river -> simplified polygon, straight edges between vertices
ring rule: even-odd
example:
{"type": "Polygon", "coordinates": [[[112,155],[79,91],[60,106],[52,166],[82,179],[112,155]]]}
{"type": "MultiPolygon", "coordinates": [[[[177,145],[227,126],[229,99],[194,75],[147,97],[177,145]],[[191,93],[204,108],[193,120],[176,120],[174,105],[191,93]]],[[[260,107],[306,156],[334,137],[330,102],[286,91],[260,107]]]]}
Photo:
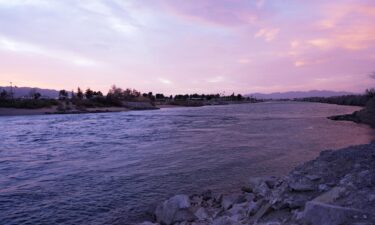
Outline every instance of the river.
{"type": "Polygon", "coordinates": [[[115,113],[68,115],[13,116],[0,117],[0,224],[128,224],[146,217],[145,212],[157,202],[177,193],[198,193],[208,189],[224,192],[238,191],[250,176],[284,175],[298,164],[316,157],[320,151],[367,143],[375,139],[375,132],[367,126],[343,121],[333,121],[326,119],[327,116],[350,113],[359,108],[315,103],[281,102],[264,103],[201,107],[197,108],[173,108],[154,111],[135,111],[115,113]]]}

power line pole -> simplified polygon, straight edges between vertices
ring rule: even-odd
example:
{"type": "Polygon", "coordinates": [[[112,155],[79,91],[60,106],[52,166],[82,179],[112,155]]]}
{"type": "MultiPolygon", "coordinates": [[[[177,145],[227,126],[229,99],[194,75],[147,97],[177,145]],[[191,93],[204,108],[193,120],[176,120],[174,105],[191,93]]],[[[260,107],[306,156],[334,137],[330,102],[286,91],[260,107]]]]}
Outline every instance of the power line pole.
{"type": "Polygon", "coordinates": [[[14,97],[13,96],[13,89],[12,82],[10,82],[10,86],[11,92],[10,90],[11,97],[12,101],[14,97]]]}

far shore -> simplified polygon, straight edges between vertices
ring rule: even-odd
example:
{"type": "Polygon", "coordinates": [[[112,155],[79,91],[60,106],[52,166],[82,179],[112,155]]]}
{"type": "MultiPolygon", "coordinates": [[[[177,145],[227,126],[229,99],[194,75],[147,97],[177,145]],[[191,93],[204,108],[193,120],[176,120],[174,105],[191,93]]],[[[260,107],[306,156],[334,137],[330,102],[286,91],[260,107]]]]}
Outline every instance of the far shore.
{"type": "Polygon", "coordinates": [[[32,115],[61,114],[73,114],[94,113],[98,113],[117,112],[121,112],[130,111],[130,109],[123,107],[112,107],[92,108],[88,108],[84,110],[60,111],[57,110],[57,107],[51,107],[49,108],[30,109],[10,108],[0,108],[0,116],[21,116],[32,115]]]}

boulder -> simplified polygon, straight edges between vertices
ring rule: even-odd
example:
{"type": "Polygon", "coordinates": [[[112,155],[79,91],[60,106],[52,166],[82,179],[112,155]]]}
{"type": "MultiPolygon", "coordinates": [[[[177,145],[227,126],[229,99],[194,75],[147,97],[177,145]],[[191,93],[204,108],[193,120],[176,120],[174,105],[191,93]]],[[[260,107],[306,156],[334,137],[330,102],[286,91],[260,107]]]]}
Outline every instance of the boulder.
{"type": "Polygon", "coordinates": [[[233,204],[240,203],[241,203],[247,200],[245,198],[243,195],[237,194],[229,194],[231,195],[227,195],[223,197],[222,198],[221,205],[225,210],[231,208],[233,204]]]}
{"type": "Polygon", "coordinates": [[[321,179],[321,176],[312,174],[310,175],[306,175],[306,179],[307,178],[312,181],[316,181],[321,179]]]}
{"type": "Polygon", "coordinates": [[[218,218],[213,221],[212,225],[240,225],[240,223],[231,218],[227,216],[223,216],[218,218]]]}
{"type": "Polygon", "coordinates": [[[146,221],[142,223],[137,224],[140,225],[159,225],[159,224],[146,221]]]}
{"type": "Polygon", "coordinates": [[[342,187],[335,187],[330,190],[315,198],[313,201],[322,202],[320,203],[325,203],[329,204],[334,202],[336,200],[340,198],[345,191],[346,189],[342,187]]]}
{"type": "Polygon", "coordinates": [[[305,208],[301,215],[300,219],[305,223],[313,225],[332,225],[351,224],[348,222],[361,222],[362,219],[369,218],[367,214],[359,210],[348,208],[327,204],[315,201],[311,201],[306,203],[305,208]]]}
{"type": "Polygon", "coordinates": [[[160,223],[169,225],[178,222],[187,221],[191,221],[195,219],[195,217],[188,207],[192,206],[190,204],[189,197],[186,195],[177,195],[163,202],[162,204],[158,205],[155,211],[156,220],[160,223]]]}
{"type": "Polygon", "coordinates": [[[209,218],[208,214],[205,208],[201,207],[194,213],[194,214],[197,219],[200,220],[205,220],[209,218]]]}
{"type": "Polygon", "coordinates": [[[259,196],[263,197],[267,196],[270,192],[270,189],[266,182],[267,179],[261,177],[258,177],[254,178],[250,178],[249,181],[249,189],[251,189],[253,193],[259,196]]]}
{"type": "Polygon", "coordinates": [[[292,181],[288,183],[289,187],[292,191],[301,192],[314,191],[315,189],[314,184],[311,183],[311,181],[305,180],[292,180],[292,181]]]}

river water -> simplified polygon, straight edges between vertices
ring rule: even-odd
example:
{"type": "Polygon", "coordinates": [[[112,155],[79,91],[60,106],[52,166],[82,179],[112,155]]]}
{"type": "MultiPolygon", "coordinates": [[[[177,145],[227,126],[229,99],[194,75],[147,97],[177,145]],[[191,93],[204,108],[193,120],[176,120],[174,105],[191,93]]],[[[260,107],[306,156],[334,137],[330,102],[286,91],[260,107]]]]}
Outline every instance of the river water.
{"type": "Polygon", "coordinates": [[[157,202],[177,193],[198,193],[208,189],[224,192],[238,190],[250,176],[284,175],[295,166],[317,156],[321,150],[335,149],[352,145],[367,143],[375,139],[375,132],[367,126],[348,122],[327,120],[326,116],[350,113],[359,108],[352,107],[313,103],[276,102],[268,103],[199,107],[201,108],[175,108],[152,111],[136,111],[116,113],[69,115],[53,115],[0,117],[0,224],[129,224],[147,216],[143,213],[157,202]]]}

